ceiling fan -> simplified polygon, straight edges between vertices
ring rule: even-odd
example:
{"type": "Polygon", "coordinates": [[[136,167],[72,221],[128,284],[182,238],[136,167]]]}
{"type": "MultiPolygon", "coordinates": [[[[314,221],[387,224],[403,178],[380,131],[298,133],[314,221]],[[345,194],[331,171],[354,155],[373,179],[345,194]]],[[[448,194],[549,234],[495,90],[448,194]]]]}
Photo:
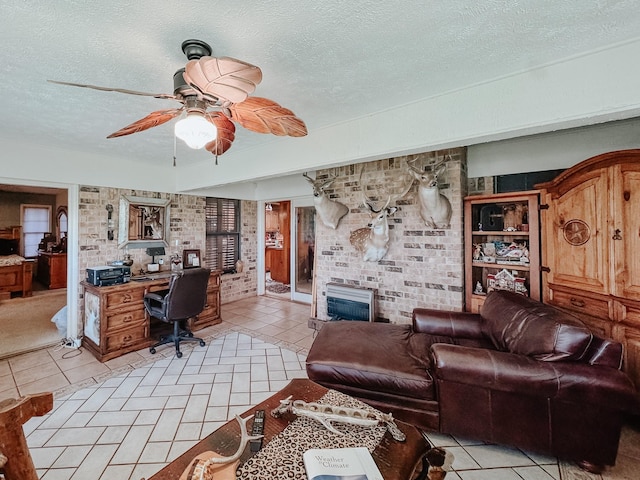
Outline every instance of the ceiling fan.
{"type": "Polygon", "coordinates": [[[259,67],[228,57],[211,57],[211,47],[201,40],[189,39],[181,44],[188,61],[184,67],[174,73],[174,94],[155,94],[124,89],[50,80],[51,83],[129,94],[176,100],[183,105],[177,108],[156,111],[111,134],[107,138],[119,137],[143,131],[165,123],[179,116],[184,117],[175,124],[175,134],[192,148],[204,148],[217,157],[229,150],[235,138],[235,123],[251,131],[282,136],[302,137],[307,134],[306,124],[290,110],[269,99],[249,96],[263,78],[259,67]]]}

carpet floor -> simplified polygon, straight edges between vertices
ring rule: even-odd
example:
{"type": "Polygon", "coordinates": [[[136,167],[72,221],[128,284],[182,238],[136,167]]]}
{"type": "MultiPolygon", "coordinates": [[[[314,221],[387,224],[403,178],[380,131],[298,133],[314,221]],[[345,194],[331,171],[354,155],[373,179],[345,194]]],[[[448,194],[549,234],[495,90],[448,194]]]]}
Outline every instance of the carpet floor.
{"type": "Polygon", "coordinates": [[[0,324],[2,328],[2,341],[0,341],[0,359],[9,357],[54,345],[60,342],[62,338],[55,323],[50,320],[66,303],[66,288],[57,291],[45,292],[29,297],[6,300],[0,301],[0,324]]]}

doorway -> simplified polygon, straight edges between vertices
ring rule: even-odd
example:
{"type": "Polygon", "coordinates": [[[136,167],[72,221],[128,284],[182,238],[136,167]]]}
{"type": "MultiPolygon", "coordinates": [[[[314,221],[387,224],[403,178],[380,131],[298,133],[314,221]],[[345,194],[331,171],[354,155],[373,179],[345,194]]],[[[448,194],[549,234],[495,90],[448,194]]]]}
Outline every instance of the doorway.
{"type": "Polygon", "coordinates": [[[312,197],[266,202],[264,206],[265,217],[265,291],[265,295],[311,304],[312,299],[315,247],[315,210],[312,197]]]}
{"type": "Polygon", "coordinates": [[[274,296],[291,299],[291,277],[290,266],[291,244],[291,223],[290,219],[291,201],[285,201],[269,202],[265,204],[265,295],[274,296]]]}
{"type": "Polygon", "coordinates": [[[312,298],[314,271],[315,247],[315,207],[302,204],[294,207],[294,219],[295,221],[294,232],[295,243],[294,248],[294,258],[292,262],[292,270],[291,275],[294,280],[293,284],[292,299],[298,301],[307,303],[311,303],[312,298]]]}
{"type": "Polygon", "coordinates": [[[64,186],[52,186],[1,183],[0,188],[0,202],[3,212],[2,222],[6,225],[20,225],[22,229],[20,241],[20,255],[33,264],[32,270],[31,293],[17,292],[7,298],[1,299],[2,309],[0,316],[10,342],[5,342],[0,349],[0,358],[10,358],[30,351],[37,350],[59,344],[65,338],[70,316],[65,307],[69,302],[66,243],[69,226],[68,202],[77,198],[64,186]]]}

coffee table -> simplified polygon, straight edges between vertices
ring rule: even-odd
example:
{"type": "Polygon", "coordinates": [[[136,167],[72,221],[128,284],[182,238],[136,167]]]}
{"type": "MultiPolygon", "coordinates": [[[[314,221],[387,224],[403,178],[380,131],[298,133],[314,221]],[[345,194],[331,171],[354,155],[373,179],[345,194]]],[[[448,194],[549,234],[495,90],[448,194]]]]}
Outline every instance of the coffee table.
{"type": "MultiPolygon", "coordinates": [[[[395,441],[387,431],[372,455],[385,480],[410,480],[421,464],[421,459],[429,446],[418,430],[410,425],[396,421],[397,425],[407,437],[404,442],[395,441]]],[[[176,480],[198,454],[208,451],[214,451],[225,456],[232,455],[238,447],[241,432],[238,423],[235,419],[228,422],[148,479],[151,480],[176,480]]],[[[283,430],[297,417],[292,414],[285,414],[278,418],[271,417],[270,412],[279,405],[281,400],[291,395],[294,400],[316,401],[326,393],[327,389],[307,379],[294,379],[285,388],[241,415],[244,418],[251,415],[258,409],[265,409],[264,445],[283,430]]],[[[240,460],[244,462],[253,454],[247,446],[240,460]]]]}

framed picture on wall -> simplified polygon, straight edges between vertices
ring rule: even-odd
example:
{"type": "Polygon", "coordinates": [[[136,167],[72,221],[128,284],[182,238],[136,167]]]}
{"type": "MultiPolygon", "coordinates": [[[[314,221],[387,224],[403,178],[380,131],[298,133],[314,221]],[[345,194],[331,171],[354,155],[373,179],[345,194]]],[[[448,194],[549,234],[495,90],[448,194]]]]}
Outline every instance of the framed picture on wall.
{"type": "Polygon", "coordinates": [[[183,250],[183,268],[193,268],[201,266],[200,250],[183,250]]]}

